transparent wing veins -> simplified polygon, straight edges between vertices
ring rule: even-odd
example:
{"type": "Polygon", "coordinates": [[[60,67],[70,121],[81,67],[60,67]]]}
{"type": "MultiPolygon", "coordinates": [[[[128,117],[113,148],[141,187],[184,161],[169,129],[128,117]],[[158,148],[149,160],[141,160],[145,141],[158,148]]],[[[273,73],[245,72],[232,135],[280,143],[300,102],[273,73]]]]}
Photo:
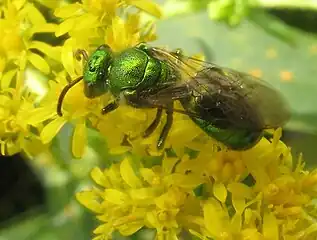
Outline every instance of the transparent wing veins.
{"type": "MultiPolygon", "coordinates": [[[[284,124],[289,118],[289,109],[283,97],[267,83],[262,80],[240,72],[227,68],[223,68],[211,63],[205,62],[201,60],[189,57],[177,55],[159,48],[151,48],[149,52],[156,58],[167,63],[171,67],[182,75],[180,81],[151,95],[146,96],[145,100],[154,105],[161,105],[169,101],[180,100],[191,96],[204,94],[223,102],[223,107],[227,112],[228,116],[232,116],[231,124],[233,128],[249,128],[245,125],[243,118],[254,117],[261,121],[260,127],[264,129],[267,128],[276,128],[284,124]],[[252,116],[242,116],[251,111],[252,116]]],[[[186,114],[193,117],[202,118],[196,113],[180,109],[175,109],[175,112],[186,114]]]]}

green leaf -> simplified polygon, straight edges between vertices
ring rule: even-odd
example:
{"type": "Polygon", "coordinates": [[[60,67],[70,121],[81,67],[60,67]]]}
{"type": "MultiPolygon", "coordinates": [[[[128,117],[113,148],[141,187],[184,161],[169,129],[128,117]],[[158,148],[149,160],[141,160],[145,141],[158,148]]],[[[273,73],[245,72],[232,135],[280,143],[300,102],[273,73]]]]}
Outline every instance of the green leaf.
{"type": "Polygon", "coordinates": [[[58,213],[52,216],[44,213],[36,212],[30,212],[27,218],[24,216],[16,219],[12,222],[7,227],[2,229],[0,233],[1,238],[6,239],[41,240],[51,240],[68,239],[85,240],[90,239],[93,227],[92,220],[92,216],[85,214],[80,214],[78,217],[74,218],[63,219],[58,213]]]}
{"type": "Polygon", "coordinates": [[[43,224],[43,222],[44,224],[46,219],[44,214],[42,214],[38,211],[32,211],[28,213],[19,217],[15,218],[8,222],[3,225],[0,232],[0,236],[4,238],[5,239],[28,239],[24,236],[30,236],[34,235],[43,224]]]}
{"type": "Polygon", "coordinates": [[[293,30],[294,29],[290,28],[281,21],[278,18],[268,14],[263,10],[259,9],[257,10],[253,10],[249,12],[248,18],[251,22],[260,27],[270,35],[274,36],[279,39],[292,46],[296,46],[296,40],[294,35],[293,34],[293,30]]]}

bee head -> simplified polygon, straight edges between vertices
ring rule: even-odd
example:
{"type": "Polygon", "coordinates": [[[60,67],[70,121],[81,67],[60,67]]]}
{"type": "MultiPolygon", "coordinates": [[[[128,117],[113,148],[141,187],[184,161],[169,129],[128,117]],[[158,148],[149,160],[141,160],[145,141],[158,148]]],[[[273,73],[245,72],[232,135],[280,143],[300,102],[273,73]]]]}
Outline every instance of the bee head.
{"type": "Polygon", "coordinates": [[[110,47],[106,45],[102,45],[96,49],[88,59],[85,66],[84,71],[83,77],[84,85],[84,92],[87,98],[92,98],[97,97],[107,92],[108,88],[107,80],[108,74],[108,69],[112,61],[113,55],[112,51],[110,47]]]}

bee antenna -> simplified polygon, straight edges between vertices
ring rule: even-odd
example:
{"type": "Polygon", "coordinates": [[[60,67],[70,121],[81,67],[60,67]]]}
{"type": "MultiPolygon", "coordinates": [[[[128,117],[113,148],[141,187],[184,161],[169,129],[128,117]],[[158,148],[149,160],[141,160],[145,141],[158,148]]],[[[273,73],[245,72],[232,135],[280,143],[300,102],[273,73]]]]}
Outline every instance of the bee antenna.
{"type": "Polygon", "coordinates": [[[62,111],[62,104],[67,92],[68,92],[68,90],[72,88],[72,87],[83,79],[83,76],[81,76],[72,81],[67,85],[65,86],[59,96],[57,106],[57,113],[59,116],[63,116],[62,111]]]}

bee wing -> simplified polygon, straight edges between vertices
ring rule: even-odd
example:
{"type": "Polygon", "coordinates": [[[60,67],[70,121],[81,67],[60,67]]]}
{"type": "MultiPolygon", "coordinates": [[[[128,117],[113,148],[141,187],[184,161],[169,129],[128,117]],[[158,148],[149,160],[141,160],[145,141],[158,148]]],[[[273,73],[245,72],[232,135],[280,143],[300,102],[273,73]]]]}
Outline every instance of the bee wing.
{"type": "MultiPolygon", "coordinates": [[[[171,100],[180,100],[190,96],[203,96],[210,106],[204,106],[206,111],[215,111],[214,116],[209,120],[215,123],[219,122],[221,126],[234,128],[259,129],[276,128],[285,124],[290,117],[289,107],[282,95],[270,85],[262,80],[247,74],[243,73],[227,68],[223,68],[211,63],[189,57],[176,55],[175,53],[169,52],[159,48],[150,48],[150,53],[159,60],[167,62],[168,65],[181,74],[180,81],[165,88],[152,95],[148,96],[146,100],[151,103],[158,105],[161,103],[165,103],[171,100]]],[[[201,118],[198,112],[184,109],[188,115],[201,118]]]]}
{"type": "Polygon", "coordinates": [[[227,76],[229,81],[238,86],[237,90],[245,99],[257,112],[259,116],[262,120],[264,128],[276,128],[281,126],[285,124],[290,118],[290,109],[288,104],[284,97],[280,92],[275,89],[268,83],[260,79],[247,74],[232,70],[233,69],[223,69],[227,76]]]}

